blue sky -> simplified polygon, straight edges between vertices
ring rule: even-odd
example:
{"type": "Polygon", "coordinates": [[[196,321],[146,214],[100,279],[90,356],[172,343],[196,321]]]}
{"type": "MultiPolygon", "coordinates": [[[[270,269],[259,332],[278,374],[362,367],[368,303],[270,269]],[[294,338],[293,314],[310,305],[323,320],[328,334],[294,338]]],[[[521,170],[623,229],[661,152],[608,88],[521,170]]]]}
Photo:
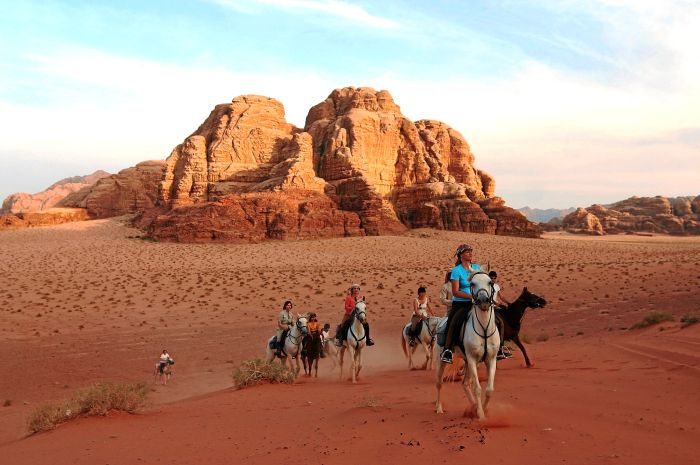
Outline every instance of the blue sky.
{"type": "Polygon", "coordinates": [[[15,191],[38,192],[60,178],[103,169],[114,172],[148,159],[162,159],[203,121],[213,106],[241,94],[264,94],[283,101],[289,121],[302,127],[307,110],[339,86],[369,86],[390,91],[407,117],[440,119],[463,133],[473,148],[477,167],[495,175],[497,191],[511,206],[564,207],[610,202],[634,195],[700,195],[700,65],[694,45],[699,42],[700,7],[697,2],[632,0],[450,1],[248,0],[136,1],[27,1],[0,1],[0,194],[0,199],[15,191]]]}

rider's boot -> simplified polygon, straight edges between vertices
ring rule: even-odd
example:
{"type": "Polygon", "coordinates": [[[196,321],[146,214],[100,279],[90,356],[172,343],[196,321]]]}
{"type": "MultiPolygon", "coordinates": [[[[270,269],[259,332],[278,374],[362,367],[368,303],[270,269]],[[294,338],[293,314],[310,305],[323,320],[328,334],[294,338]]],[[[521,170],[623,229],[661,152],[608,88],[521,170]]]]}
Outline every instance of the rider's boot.
{"type": "Polygon", "coordinates": [[[282,355],[282,345],[280,340],[279,339],[276,343],[276,347],[275,356],[277,357],[281,357],[282,355]]]}
{"type": "Polygon", "coordinates": [[[371,346],[374,345],[374,341],[370,338],[370,334],[369,327],[368,323],[363,323],[367,340],[366,344],[367,346],[371,346]]]}

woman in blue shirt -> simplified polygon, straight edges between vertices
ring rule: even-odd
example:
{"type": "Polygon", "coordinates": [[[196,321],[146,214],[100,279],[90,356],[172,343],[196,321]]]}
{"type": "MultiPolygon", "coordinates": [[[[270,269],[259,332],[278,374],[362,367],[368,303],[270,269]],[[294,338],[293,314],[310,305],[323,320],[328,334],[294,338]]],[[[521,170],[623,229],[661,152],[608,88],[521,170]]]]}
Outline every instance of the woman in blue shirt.
{"type": "Polygon", "coordinates": [[[450,278],[452,286],[453,297],[451,310],[448,315],[446,340],[445,349],[441,356],[442,361],[448,363],[452,363],[453,352],[455,343],[455,333],[464,321],[467,314],[472,304],[472,297],[470,290],[471,283],[469,279],[472,273],[481,269],[480,265],[471,262],[472,258],[473,249],[470,245],[462,244],[457,249],[455,255],[457,259],[456,265],[452,270],[450,278]]]}

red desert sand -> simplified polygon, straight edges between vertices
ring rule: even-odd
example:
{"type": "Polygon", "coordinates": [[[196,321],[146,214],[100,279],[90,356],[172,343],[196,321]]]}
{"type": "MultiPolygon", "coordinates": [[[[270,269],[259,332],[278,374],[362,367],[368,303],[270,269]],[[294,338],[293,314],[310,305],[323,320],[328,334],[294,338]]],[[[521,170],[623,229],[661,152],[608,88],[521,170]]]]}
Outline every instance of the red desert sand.
{"type": "Polygon", "coordinates": [[[405,235],[243,245],[157,243],[140,239],[140,232],[112,219],[0,232],[0,404],[0,463],[5,464],[273,464],[476,463],[603,464],[695,464],[700,440],[700,324],[681,328],[681,316],[700,313],[700,238],[613,236],[594,238],[550,233],[540,240],[417,229],[405,235]],[[507,297],[514,299],[523,286],[548,300],[546,308],[527,311],[522,332],[531,342],[527,348],[536,367],[525,369],[521,353],[497,365],[496,389],[484,423],[464,414],[467,401],[459,383],[447,383],[443,390],[446,414],[434,413],[434,371],[409,371],[400,346],[400,330],[409,317],[411,300],[420,284],[426,286],[434,306],[444,313],[437,296],[456,245],[464,241],[475,246],[475,260],[497,270],[507,297]],[[320,322],[339,322],[343,297],[350,282],[362,283],[377,344],[366,351],[359,385],[339,380],[327,360],[321,360],[319,379],[301,377],[294,385],[263,385],[237,390],[232,387],[231,371],[243,361],[262,356],[283,301],[291,298],[297,311],[317,311],[320,322]],[[167,386],[153,383],[148,408],[136,415],[115,413],[71,421],[49,432],[27,436],[26,422],[35,407],[67,398],[76,390],[96,382],[152,380],[152,369],[163,347],[177,360],[175,374],[167,386]],[[642,329],[628,329],[653,311],[670,313],[675,319],[642,329]]]}

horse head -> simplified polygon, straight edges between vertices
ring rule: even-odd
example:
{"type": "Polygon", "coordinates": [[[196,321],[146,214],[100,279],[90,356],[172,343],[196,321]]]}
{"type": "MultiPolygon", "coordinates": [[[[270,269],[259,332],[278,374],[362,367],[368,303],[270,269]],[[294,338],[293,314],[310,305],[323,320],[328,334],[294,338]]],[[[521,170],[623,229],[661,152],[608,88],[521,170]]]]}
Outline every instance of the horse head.
{"type": "Polygon", "coordinates": [[[308,334],[308,321],[307,317],[299,314],[296,322],[296,326],[297,328],[300,332],[304,336],[308,334]]]}
{"type": "Polygon", "coordinates": [[[528,291],[527,287],[523,287],[523,292],[521,297],[526,303],[528,307],[533,308],[540,308],[545,307],[547,303],[545,299],[535,294],[528,291]]]}
{"type": "Polygon", "coordinates": [[[366,315],[367,311],[366,307],[366,303],[364,299],[360,299],[356,304],[353,312],[356,318],[362,322],[366,320],[367,316],[366,315]]]}
{"type": "Polygon", "coordinates": [[[494,287],[491,279],[486,272],[477,271],[471,274],[469,279],[471,283],[471,293],[475,304],[483,310],[488,310],[493,303],[493,297],[495,293],[494,287]]]}

